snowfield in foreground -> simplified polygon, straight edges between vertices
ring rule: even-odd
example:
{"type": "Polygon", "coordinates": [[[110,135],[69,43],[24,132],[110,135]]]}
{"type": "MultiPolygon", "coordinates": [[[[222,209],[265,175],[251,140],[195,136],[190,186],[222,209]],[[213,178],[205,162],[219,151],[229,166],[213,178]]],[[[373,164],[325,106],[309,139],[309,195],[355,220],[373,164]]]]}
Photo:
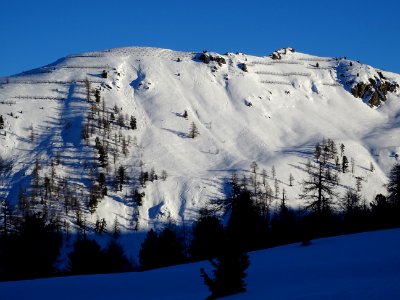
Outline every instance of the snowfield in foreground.
{"type": "MultiPolygon", "coordinates": [[[[400,299],[400,229],[395,229],[314,240],[310,246],[305,247],[295,244],[251,253],[247,280],[248,292],[230,297],[226,299],[343,299],[400,299]]],[[[0,299],[7,300],[39,299],[43,300],[82,299],[111,300],[128,299],[204,299],[209,294],[200,277],[199,267],[209,268],[209,262],[201,262],[138,273],[107,275],[82,276],[0,283],[0,299]]]]}

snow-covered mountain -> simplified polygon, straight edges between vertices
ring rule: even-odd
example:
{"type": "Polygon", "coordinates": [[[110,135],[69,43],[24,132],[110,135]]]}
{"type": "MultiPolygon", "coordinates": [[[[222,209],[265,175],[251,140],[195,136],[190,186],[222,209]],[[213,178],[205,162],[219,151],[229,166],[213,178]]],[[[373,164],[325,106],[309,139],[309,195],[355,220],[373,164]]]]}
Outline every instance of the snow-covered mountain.
{"type": "MultiPolygon", "coordinates": [[[[38,183],[44,185],[54,178],[59,191],[47,191],[54,194],[67,190],[80,202],[89,224],[94,224],[96,218],[105,218],[109,227],[116,217],[125,230],[144,229],[162,222],[191,220],[196,217],[197,210],[212,199],[225,197],[227,182],[234,171],[245,174],[253,161],[257,162],[259,174],[263,168],[267,171],[269,185],[274,186],[270,168],[274,167],[281,191],[285,189],[288,202],[295,206],[299,204],[300,181],[305,175],[302,166],[313,151],[315,144],[325,137],[345,146],[345,155],[354,160],[354,171],[340,175],[341,190],[355,186],[356,177],[362,177],[363,193],[369,202],[377,193],[385,192],[386,175],[400,153],[400,75],[384,71],[344,58],[325,58],[299,53],[290,48],[282,49],[264,57],[257,57],[240,53],[208,53],[178,52],[164,49],[132,47],[69,56],[47,66],[0,80],[0,113],[4,120],[4,129],[0,129],[0,154],[4,162],[12,161],[12,169],[2,174],[0,195],[16,205],[25,190],[38,173],[38,183]],[[90,187],[97,181],[100,173],[104,173],[108,192],[92,215],[86,209],[90,196],[90,187]],[[138,174],[148,172],[151,178],[153,168],[158,178],[141,187],[138,181],[138,174]],[[99,144],[108,151],[107,167],[99,165],[99,144]],[[131,196],[134,189],[144,194],[143,205],[137,208],[131,196]],[[125,171],[123,184],[114,188],[114,179],[121,165],[125,171]],[[189,132],[194,124],[200,134],[191,139],[189,132]],[[136,119],[136,130],[131,129],[131,117],[136,119]],[[294,186],[289,186],[289,173],[294,177],[294,186]],[[375,170],[370,172],[371,163],[375,170]]],[[[51,202],[46,209],[57,211],[74,226],[74,214],[64,212],[63,203],[51,202]]]]}
{"type": "MultiPolygon", "coordinates": [[[[394,229],[320,239],[314,241],[307,248],[296,244],[250,253],[250,266],[246,272],[247,292],[227,297],[223,299],[328,299],[363,299],[400,299],[400,288],[398,283],[400,279],[400,258],[398,251],[400,244],[400,229],[394,229]]],[[[144,272],[67,277],[8,282],[0,282],[0,294],[3,300],[54,299],[64,300],[74,299],[78,300],[91,298],[100,300],[136,298],[134,299],[205,299],[209,293],[200,276],[200,267],[211,269],[208,261],[188,264],[144,272]]]]}

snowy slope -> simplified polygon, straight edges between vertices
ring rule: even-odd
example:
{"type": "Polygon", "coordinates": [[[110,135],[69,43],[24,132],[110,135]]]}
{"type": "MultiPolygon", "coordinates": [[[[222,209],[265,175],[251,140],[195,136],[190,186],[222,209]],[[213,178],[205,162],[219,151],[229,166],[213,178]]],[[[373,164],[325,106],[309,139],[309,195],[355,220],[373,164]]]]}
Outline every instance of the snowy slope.
{"type": "MultiPolygon", "coordinates": [[[[339,299],[347,300],[368,299],[400,299],[400,256],[398,252],[400,245],[400,230],[396,229],[314,240],[310,246],[304,247],[296,244],[250,253],[251,264],[247,272],[247,293],[229,297],[225,299],[339,299]]],[[[209,292],[200,277],[199,267],[209,268],[209,262],[202,262],[138,273],[130,273],[110,275],[82,276],[11,282],[0,282],[0,296],[2,300],[49,299],[96,299],[100,300],[119,299],[205,299],[209,292]]]]}
{"type": "MultiPolygon", "coordinates": [[[[120,150],[115,165],[109,156],[108,178],[112,178],[118,166],[124,166],[131,178],[137,177],[141,167],[148,172],[153,167],[158,175],[164,169],[169,176],[165,179],[146,183],[143,206],[139,208],[139,228],[144,230],[160,222],[192,220],[196,215],[197,209],[212,199],[224,197],[226,183],[233,171],[247,172],[252,161],[259,163],[259,173],[264,167],[271,175],[271,167],[275,166],[281,190],[285,188],[290,203],[295,206],[299,204],[300,181],[305,176],[300,167],[311,154],[316,143],[325,137],[346,145],[345,154],[355,160],[355,172],[341,175],[341,193],[347,186],[354,187],[356,175],[363,177],[363,193],[369,201],[378,193],[383,192],[387,174],[400,152],[400,90],[387,93],[387,100],[378,107],[370,107],[365,99],[355,98],[351,93],[351,87],[372,77],[379,78],[377,69],[344,59],[322,58],[282,49],[280,59],[229,53],[222,55],[211,53],[212,57],[223,57],[225,62],[212,61],[203,64],[198,53],[185,53],[162,49],[134,47],[80,54],[64,58],[50,65],[3,79],[0,88],[0,113],[5,119],[5,130],[0,130],[0,156],[14,160],[13,170],[2,181],[1,195],[16,203],[20,189],[28,185],[32,175],[34,161],[39,158],[42,177],[50,172],[52,160],[59,154],[62,162],[56,167],[57,177],[66,179],[78,195],[87,196],[92,163],[97,160],[93,136],[87,145],[81,140],[81,129],[92,106],[86,100],[84,78],[90,79],[92,89],[100,88],[102,97],[109,113],[115,105],[122,110],[120,114],[137,117],[137,131],[113,126],[114,133],[107,141],[113,146],[114,134],[124,136],[129,142],[128,153],[125,157],[120,150]],[[189,127],[193,121],[201,134],[195,139],[188,138],[189,127]],[[294,187],[288,185],[290,172],[295,177],[294,187]],[[102,69],[108,71],[108,79],[101,78],[102,69]],[[374,163],[375,171],[369,172],[370,163],[374,163]],[[188,113],[188,119],[181,117],[185,109],[188,113]],[[242,71],[244,63],[249,72],[242,71]]],[[[132,230],[133,207],[129,197],[133,183],[124,184],[122,191],[110,191],[93,215],[87,213],[89,225],[98,217],[105,218],[110,227],[116,215],[126,231],[132,230]]],[[[382,71],[387,81],[400,82],[400,75],[382,71]]],[[[269,183],[272,187],[274,182],[269,175],[269,183]]],[[[73,218],[69,215],[68,220],[74,224],[73,218]]]]}

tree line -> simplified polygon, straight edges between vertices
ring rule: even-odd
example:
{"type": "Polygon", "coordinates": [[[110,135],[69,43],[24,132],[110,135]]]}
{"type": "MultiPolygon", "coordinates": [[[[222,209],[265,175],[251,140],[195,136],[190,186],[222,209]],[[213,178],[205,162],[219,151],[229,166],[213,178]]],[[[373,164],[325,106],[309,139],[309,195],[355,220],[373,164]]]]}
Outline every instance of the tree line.
{"type": "MultiPolygon", "coordinates": [[[[295,209],[287,205],[288,197],[285,189],[280,187],[274,165],[269,172],[264,169],[260,171],[257,162],[252,162],[249,171],[241,175],[234,173],[230,179],[230,193],[223,199],[214,200],[199,211],[199,216],[190,229],[177,225],[169,224],[159,232],[153,229],[148,232],[141,246],[139,257],[136,263],[127,258],[119,242],[120,226],[117,217],[112,225],[112,230],[108,232],[105,220],[98,218],[91,230],[84,217],[82,203],[87,203],[86,209],[90,210],[90,201],[107,195],[107,179],[102,168],[94,179],[96,188],[90,192],[86,201],[82,201],[81,195],[62,178],[57,176],[56,168],[59,158],[55,157],[48,175],[43,177],[39,176],[41,168],[39,161],[34,162],[31,178],[32,186],[30,191],[20,191],[17,214],[4,199],[1,203],[0,280],[9,280],[35,278],[71,274],[86,274],[146,270],[199,260],[210,260],[215,269],[212,277],[203,270],[199,273],[215,297],[245,290],[245,270],[249,263],[246,252],[299,241],[306,246],[313,238],[400,226],[400,164],[395,164],[390,172],[386,195],[378,194],[370,203],[361,197],[361,183],[358,178],[354,187],[348,187],[344,195],[338,195],[339,173],[353,172],[352,158],[347,159],[344,144],[337,147],[331,139],[317,144],[312,155],[304,165],[305,177],[300,183],[302,188],[299,198],[304,200],[304,207],[295,209]],[[76,214],[75,224],[79,229],[77,238],[68,257],[68,267],[61,271],[56,268],[60,248],[68,237],[71,223],[61,218],[55,207],[58,201],[63,201],[66,214],[72,213],[76,214]],[[110,234],[110,242],[104,249],[90,236],[89,232],[97,234],[110,234]],[[227,274],[237,274],[232,278],[223,278],[227,274]],[[232,283],[221,287],[226,280],[232,283]],[[269,186],[271,179],[274,184],[269,186]]],[[[128,181],[125,167],[119,167],[115,177],[115,189],[119,190],[128,181]]],[[[137,182],[143,186],[148,181],[159,179],[154,171],[147,172],[142,170],[137,182]]],[[[133,193],[136,205],[140,207],[143,195],[137,187],[133,193]]],[[[290,174],[288,180],[290,186],[294,184],[295,178],[290,174]]],[[[369,172],[375,171],[372,163],[369,172]]],[[[7,166],[7,162],[2,162],[1,166],[7,166]]]]}

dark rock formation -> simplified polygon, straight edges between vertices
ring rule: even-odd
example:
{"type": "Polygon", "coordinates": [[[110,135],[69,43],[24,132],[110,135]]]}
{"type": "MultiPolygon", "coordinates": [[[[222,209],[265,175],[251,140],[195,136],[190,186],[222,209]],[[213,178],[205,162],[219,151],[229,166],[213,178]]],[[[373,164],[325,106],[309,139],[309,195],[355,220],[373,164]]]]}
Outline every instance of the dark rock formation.
{"type": "Polygon", "coordinates": [[[294,53],[295,51],[295,49],[290,47],[286,48],[282,48],[277,50],[273,52],[270,56],[273,60],[279,60],[283,57],[282,56],[287,54],[288,53],[294,53]]]}
{"type": "Polygon", "coordinates": [[[246,64],[244,63],[242,63],[237,66],[244,72],[248,72],[248,69],[246,64]]]}
{"type": "Polygon", "coordinates": [[[354,97],[364,99],[371,107],[375,106],[379,106],[382,102],[386,101],[387,97],[386,97],[389,92],[396,92],[399,86],[396,82],[392,82],[387,80],[386,79],[381,72],[377,72],[380,78],[374,77],[376,78],[368,78],[369,83],[360,82],[355,85],[351,88],[351,92],[354,97]]]}
{"type": "Polygon", "coordinates": [[[197,56],[197,59],[201,61],[206,64],[211,63],[209,62],[213,61],[217,62],[219,66],[222,66],[222,64],[226,64],[226,61],[224,57],[216,55],[212,55],[208,53],[201,53],[201,54],[197,56]]]}

